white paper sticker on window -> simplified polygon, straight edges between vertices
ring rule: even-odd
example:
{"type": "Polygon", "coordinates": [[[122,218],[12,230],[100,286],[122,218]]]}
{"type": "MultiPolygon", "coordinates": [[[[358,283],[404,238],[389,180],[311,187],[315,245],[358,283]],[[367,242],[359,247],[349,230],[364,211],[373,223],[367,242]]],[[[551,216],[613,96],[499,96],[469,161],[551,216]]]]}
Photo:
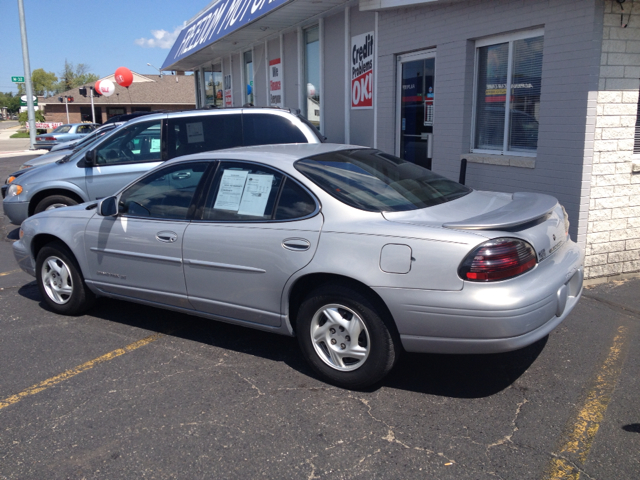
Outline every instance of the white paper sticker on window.
{"type": "Polygon", "coordinates": [[[152,138],[151,140],[150,153],[155,153],[160,152],[160,139],[152,138]]]}
{"type": "Polygon", "coordinates": [[[204,142],[203,125],[201,121],[196,123],[187,123],[186,126],[188,143],[197,143],[204,142]]]}
{"type": "Polygon", "coordinates": [[[225,170],[220,181],[220,185],[214,206],[214,209],[238,211],[241,201],[248,173],[248,171],[232,170],[225,170]]]}
{"type": "Polygon", "coordinates": [[[261,175],[253,174],[248,175],[244,191],[238,211],[239,215],[264,216],[265,211],[268,199],[271,192],[274,176],[272,175],[261,175]]]}

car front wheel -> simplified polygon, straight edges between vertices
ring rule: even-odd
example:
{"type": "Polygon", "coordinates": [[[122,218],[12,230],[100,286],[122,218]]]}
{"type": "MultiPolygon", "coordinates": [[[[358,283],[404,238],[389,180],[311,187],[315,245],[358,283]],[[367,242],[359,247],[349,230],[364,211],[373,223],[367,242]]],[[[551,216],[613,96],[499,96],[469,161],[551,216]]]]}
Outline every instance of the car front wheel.
{"type": "Polygon", "coordinates": [[[50,195],[52,196],[46,197],[39,202],[35,208],[34,213],[39,213],[44,211],[67,206],[77,205],[79,203],[71,198],[64,195],[50,195]]]}
{"type": "Polygon", "coordinates": [[[298,314],[297,329],[298,340],[304,356],[317,373],[330,383],[341,387],[355,389],[364,388],[382,379],[393,367],[396,362],[400,349],[391,332],[386,314],[372,297],[340,284],[324,286],[313,292],[303,301],[298,314]]]}
{"type": "Polygon", "coordinates": [[[36,278],[41,295],[49,308],[57,313],[68,315],[79,315],[92,306],[96,296],[88,289],[75,259],[66,246],[58,242],[54,242],[43,247],[37,255],[36,264],[36,278]]]}

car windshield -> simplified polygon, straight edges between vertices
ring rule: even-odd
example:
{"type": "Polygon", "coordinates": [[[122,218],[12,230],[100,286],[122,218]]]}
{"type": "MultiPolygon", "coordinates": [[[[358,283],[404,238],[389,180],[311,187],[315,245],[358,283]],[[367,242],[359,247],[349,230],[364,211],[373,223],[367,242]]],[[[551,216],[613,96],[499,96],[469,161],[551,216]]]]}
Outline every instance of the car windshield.
{"type": "Polygon", "coordinates": [[[471,192],[470,188],[436,174],[425,168],[379,151],[370,149],[354,149],[338,151],[319,155],[296,161],[295,168],[332,196],[346,204],[365,211],[388,212],[414,210],[441,204],[461,197],[471,192]]]}
{"type": "Polygon", "coordinates": [[[68,133],[71,128],[71,126],[69,125],[61,125],[51,132],[52,133],[68,133]]]}

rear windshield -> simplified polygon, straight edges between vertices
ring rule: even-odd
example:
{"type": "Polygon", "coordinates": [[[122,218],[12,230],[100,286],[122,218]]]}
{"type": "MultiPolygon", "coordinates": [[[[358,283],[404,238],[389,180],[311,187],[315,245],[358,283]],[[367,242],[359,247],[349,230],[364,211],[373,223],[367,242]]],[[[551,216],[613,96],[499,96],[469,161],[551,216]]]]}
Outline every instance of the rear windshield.
{"type": "Polygon", "coordinates": [[[71,126],[69,125],[61,125],[52,131],[51,133],[68,133],[71,128],[71,126]]]}
{"type": "Polygon", "coordinates": [[[424,208],[444,203],[461,197],[472,191],[467,187],[438,175],[425,168],[379,151],[370,149],[352,149],[318,155],[295,162],[295,168],[328,193],[348,205],[365,211],[387,212],[404,211],[424,208]]]}

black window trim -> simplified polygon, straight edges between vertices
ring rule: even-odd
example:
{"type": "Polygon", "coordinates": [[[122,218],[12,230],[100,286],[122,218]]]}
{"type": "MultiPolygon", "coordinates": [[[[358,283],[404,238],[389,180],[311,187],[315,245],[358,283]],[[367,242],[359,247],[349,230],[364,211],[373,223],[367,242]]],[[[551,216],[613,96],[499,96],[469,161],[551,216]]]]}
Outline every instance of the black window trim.
{"type": "MultiPolygon", "coordinates": [[[[176,162],[169,165],[164,165],[163,168],[170,168],[175,165],[208,164],[197,187],[187,211],[187,216],[183,219],[177,219],[157,217],[130,215],[119,212],[116,218],[125,217],[130,219],[154,221],[175,222],[190,222],[194,220],[194,216],[206,199],[205,190],[205,185],[213,180],[212,173],[216,171],[218,162],[205,159],[190,159],[183,162],[176,162]]],[[[146,174],[138,178],[133,182],[129,184],[116,194],[116,201],[119,206],[121,196],[124,192],[135,184],[143,180],[149,176],[158,172],[159,169],[154,168],[146,174]]]]}
{"type": "Polygon", "coordinates": [[[194,210],[199,213],[199,218],[192,218],[193,223],[228,224],[285,223],[303,220],[314,217],[320,213],[322,209],[320,201],[313,192],[302,183],[290,175],[274,166],[259,162],[241,159],[230,159],[220,158],[215,160],[217,167],[210,172],[211,178],[207,177],[208,187],[205,193],[203,190],[201,201],[194,210]],[[266,220],[217,220],[203,219],[204,209],[205,203],[209,195],[210,191],[214,186],[213,183],[220,167],[225,162],[251,164],[270,169],[282,174],[285,180],[280,186],[273,207],[272,217],[276,214],[283,188],[287,181],[290,180],[297,184],[311,197],[315,204],[315,208],[313,212],[305,216],[291,219],[284,219],[278,220],[273,218],[266,220]]]}

